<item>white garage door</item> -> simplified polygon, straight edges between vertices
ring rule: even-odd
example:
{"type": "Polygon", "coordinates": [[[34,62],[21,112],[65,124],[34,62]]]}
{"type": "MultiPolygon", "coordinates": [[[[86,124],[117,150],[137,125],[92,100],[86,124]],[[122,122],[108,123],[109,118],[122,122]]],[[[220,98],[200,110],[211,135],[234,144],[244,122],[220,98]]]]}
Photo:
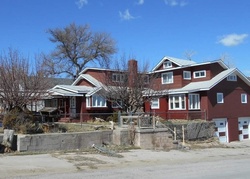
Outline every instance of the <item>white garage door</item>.
{"type": "Polygon", "coordinates": [[[213,120],[215,123],[215,134],[219,139],[220,142],[228,142],[228,134],[227,123],[227,119],[225,118],[220,118],[216,119],[213,119],[213,120]]]}
{"type": "Polygon", "coordinates": [[[249,125],[250,117],[240,117],[239,119],[238,117],[238,122],[239,136],[239,140],[241,141],[245,139],[249,139],[249,125]]]}

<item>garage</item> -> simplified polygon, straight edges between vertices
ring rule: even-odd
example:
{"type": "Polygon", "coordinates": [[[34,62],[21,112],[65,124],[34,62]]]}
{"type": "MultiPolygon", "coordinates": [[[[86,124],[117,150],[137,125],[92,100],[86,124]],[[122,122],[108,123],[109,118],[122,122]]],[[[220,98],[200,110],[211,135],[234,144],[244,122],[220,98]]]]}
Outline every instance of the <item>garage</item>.
{"type": "Polygon", "coordinates": [[[238,118],[238,125],[239,135],[239,139],[240,141],[244,140],[249,139],[249,127],[250,117],[242,117],[238,118]]]}
{"type": "Polygon", "coordinates": [[[227,118],[217,118],[212,120],[215,122],[215,136],[217,136],[220,142],[228,142],[228,131],[227,122],[227,118]]]}

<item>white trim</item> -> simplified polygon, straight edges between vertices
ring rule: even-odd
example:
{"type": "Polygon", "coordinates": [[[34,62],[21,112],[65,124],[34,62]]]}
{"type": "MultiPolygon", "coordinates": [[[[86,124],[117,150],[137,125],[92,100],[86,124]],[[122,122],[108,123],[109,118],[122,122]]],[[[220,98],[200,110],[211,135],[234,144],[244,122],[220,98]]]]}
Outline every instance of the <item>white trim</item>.
{"type": "Polygon", "coordinates": [[[181,94],[177,95],[169,95],[169,102],[168,100],[169,106],[169,110],[185,110],[186,108],[186,99],[184,94],[181,94]],[[175,97],[178,97],[177,101],[179,106],[180,107],[176,107],[176,103],[177,104],[175,100],[175,97]],[[184,105],[183,107],[182,103],[184,99],[184,105]],[[171,104],[173,105],[171,108],[171,104]]]}
{"type": "Polygon", "coordinates": [[[200,108],[200,94],[196,93],[192,93],[188,95],[189,104],[188,102],[189,106],[189,110],[199,110],[200,108]]]}
{"type": "Polygon", "coordinates": [[[191,80],[191,71],[183,71],[183,79],[186,80],[191,80]],[[187,75],[184,74],[186,74],[190,77],[184,77],[187,75]]]}

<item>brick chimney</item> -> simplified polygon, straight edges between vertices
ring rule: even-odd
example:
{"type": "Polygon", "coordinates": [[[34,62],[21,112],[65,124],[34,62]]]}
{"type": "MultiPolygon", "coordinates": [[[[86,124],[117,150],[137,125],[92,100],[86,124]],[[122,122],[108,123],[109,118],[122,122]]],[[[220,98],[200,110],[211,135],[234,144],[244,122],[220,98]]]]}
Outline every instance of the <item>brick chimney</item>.
{"type": "Polygon", "coordinates": [[[132,59],[128,61],[128,83],[129,87],[134,87],[137,81],[138,73],[138,68],[137,61],[133,59],[132,59]]]}

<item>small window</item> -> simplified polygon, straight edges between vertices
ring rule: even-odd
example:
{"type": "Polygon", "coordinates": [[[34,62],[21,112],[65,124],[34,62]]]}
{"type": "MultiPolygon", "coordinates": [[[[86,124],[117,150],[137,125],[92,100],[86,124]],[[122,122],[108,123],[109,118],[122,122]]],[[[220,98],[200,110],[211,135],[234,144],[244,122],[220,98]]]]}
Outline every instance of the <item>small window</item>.
{"type": "Polygon", "coordinates": [[[162,76],[162,84],[168,84],[173,83],[173,72],[168,72],[170,73],[163,73],[162,76]]]}
{"type": "Polygon", "coordinates": [[[217,103],[224,103],[224,100],[223,93],[217,93],[217,103]]]}
{"type": "Polygon", "coordinates": [[[165,61],[163,64],[163,68],[168,68],[172,67],[172,62],[170,61],[165,61]]]}
{"type": "Polygon", "coordinates": [[[153,98],[151,101],[151,109],[159,109],[159,98],[153,98]]]}
{"type": "Polygon", "coordinates": [[[206,71],[204,70],[200,71],[195,71],[193,75],[194,75],[194,78],[201,78],[206,77],[206,71]]]}
{"type": "Polygon", "coordinates": [[[149,84],[149,76],[147,75],[146,74],[143,78],[145,84],[149,84]]]}
{"type": "Polygon", "coordinates": [[[192,79],[191,78],[191,72],[189,71],[183,71],[183,79],[188,80],[192,79]]]}
{"type": "Polygon", "coordinates": [[[247,103],[247,94],[241,94],[241,103],[247,103]]]}
{"type": "Polygon", "coordinates": [[[91,106],[90,101],[90,97],[86,97],[86,107],[90,107],[91,106]]]}
{"type": "Polygon", "coordinates": [[[231,74],[233,75],[229,75],[227,78],[227,81],[237,81],[237,76],[235,74],[231,74]]]}

